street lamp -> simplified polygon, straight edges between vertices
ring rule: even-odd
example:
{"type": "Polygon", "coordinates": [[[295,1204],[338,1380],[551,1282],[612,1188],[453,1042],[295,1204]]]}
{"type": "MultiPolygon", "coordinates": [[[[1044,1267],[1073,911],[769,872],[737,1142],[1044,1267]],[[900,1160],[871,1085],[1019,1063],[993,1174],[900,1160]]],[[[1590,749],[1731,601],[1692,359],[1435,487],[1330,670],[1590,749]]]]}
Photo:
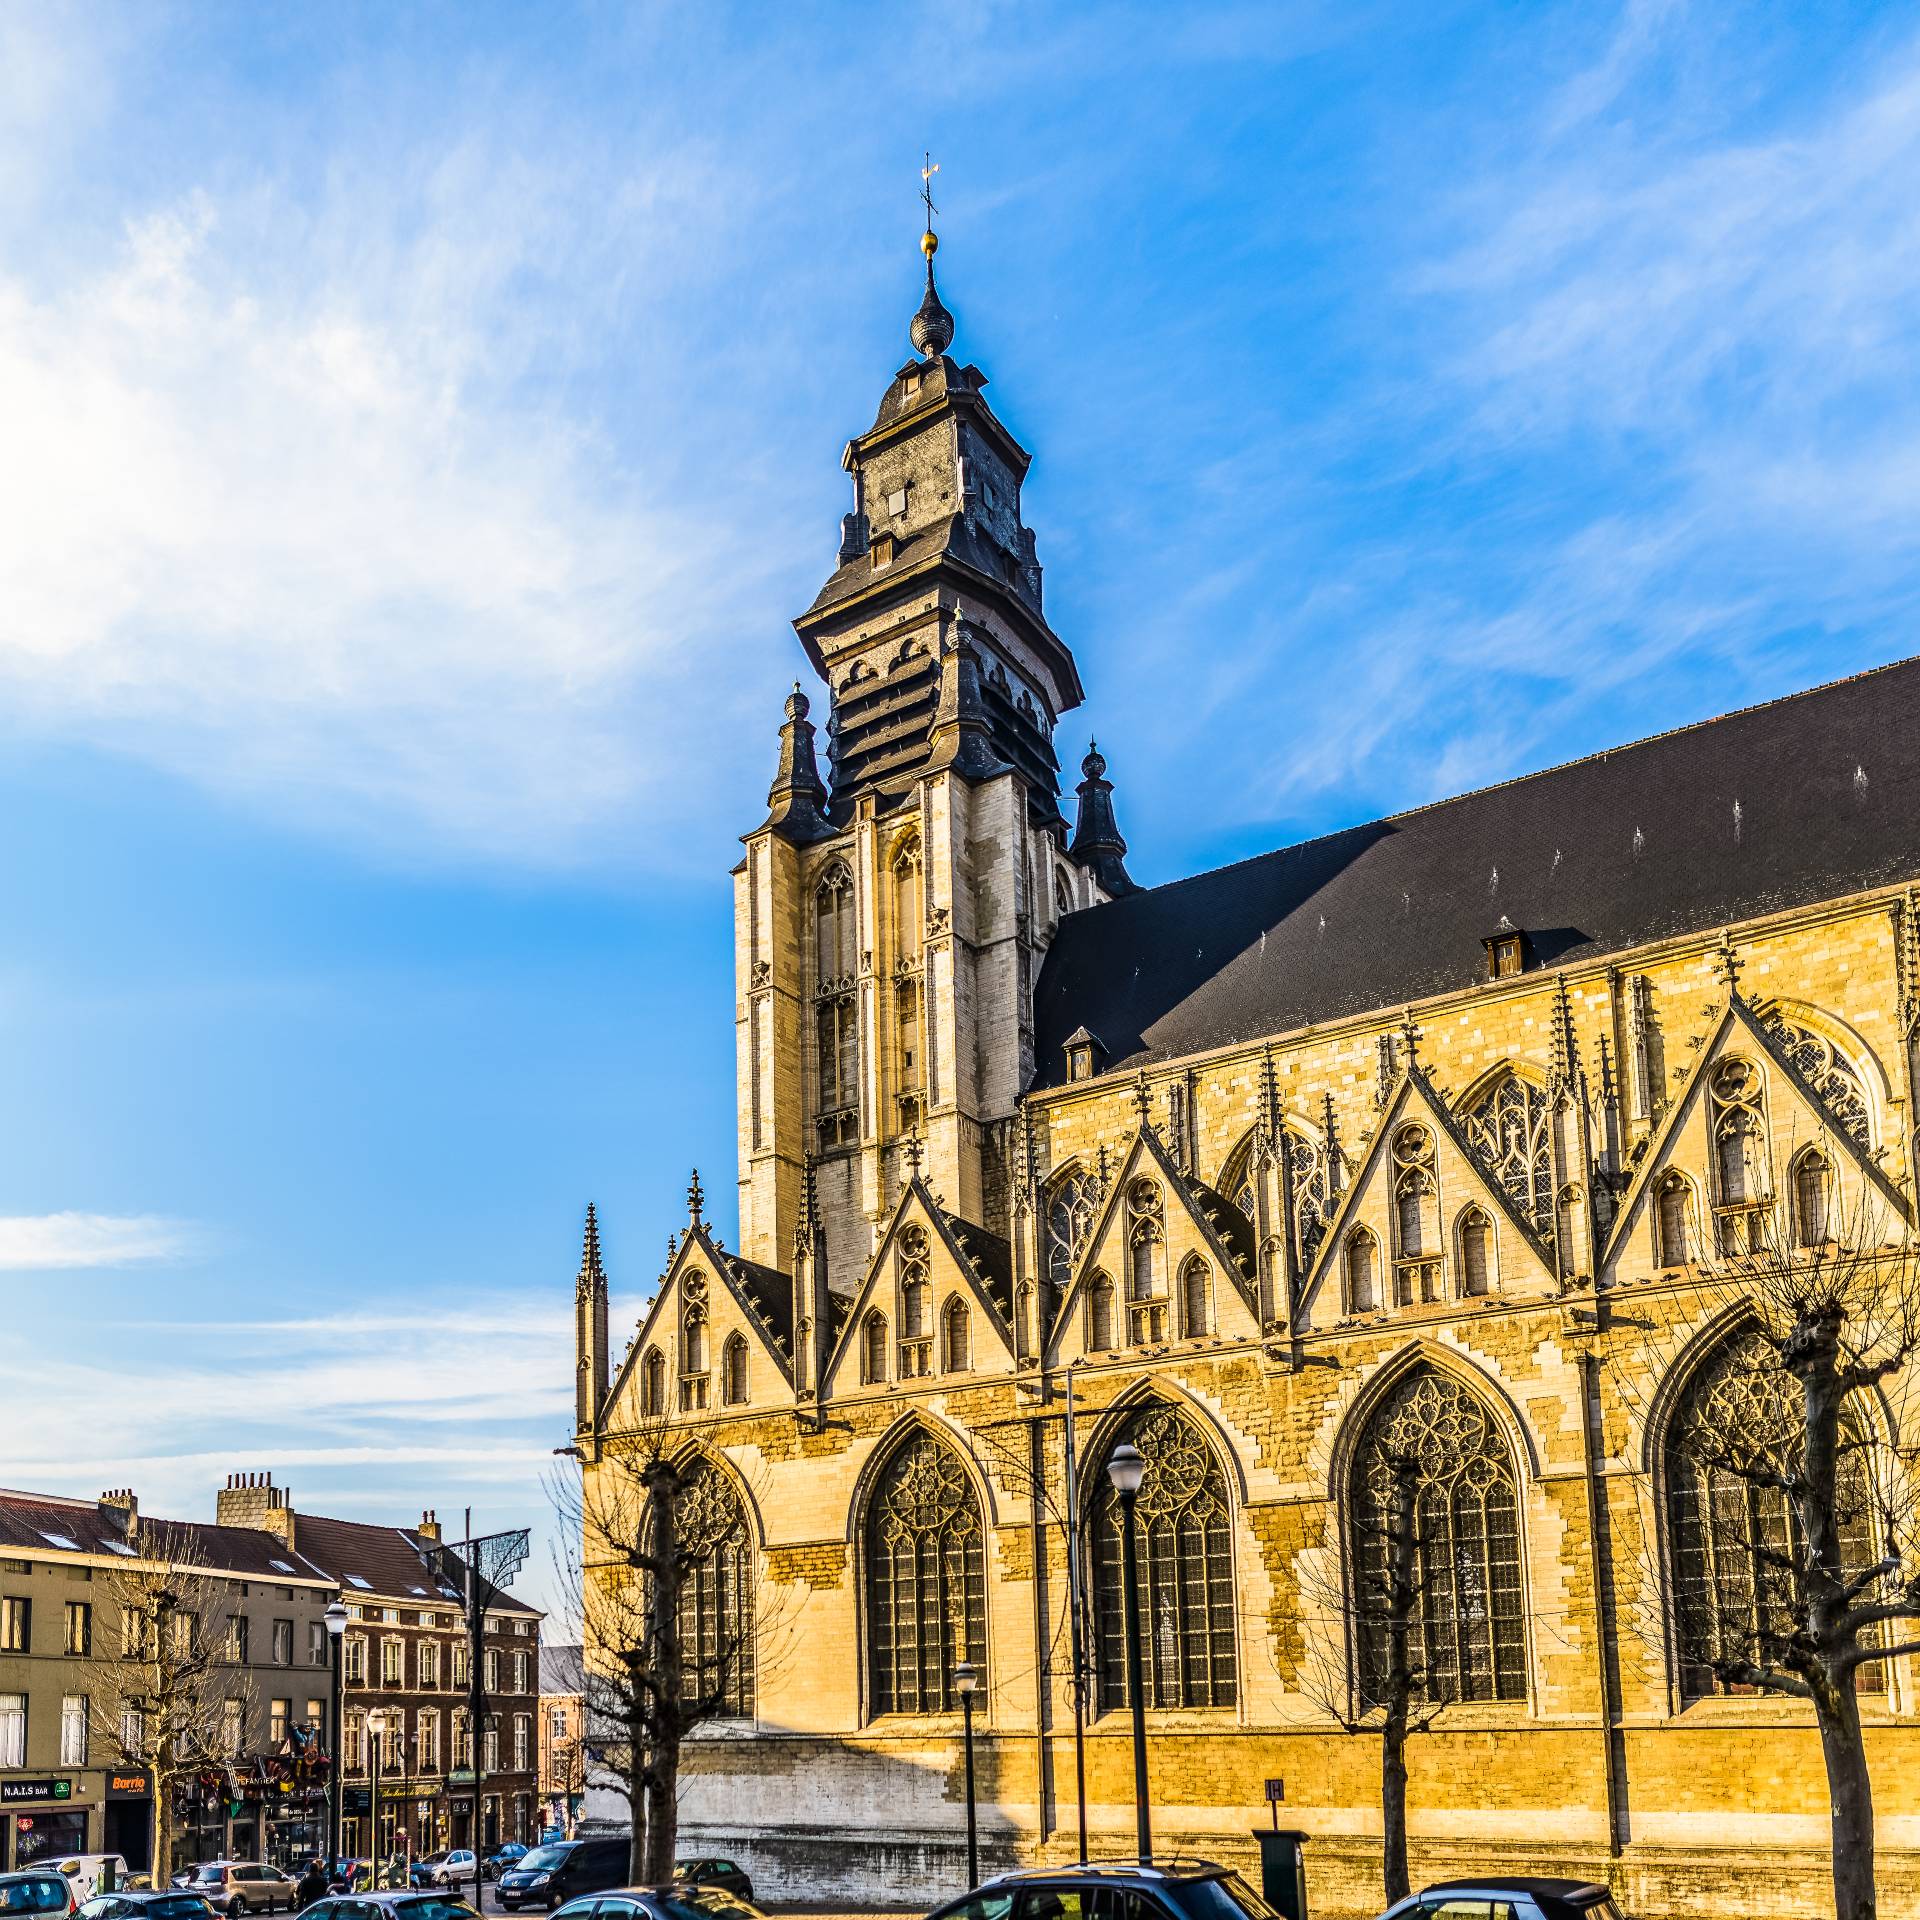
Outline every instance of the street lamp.
{"type": "Polygon", "coordinates": [[[1123,1584],[1127,1673],[1132,1715],[1138,1853],[1143,1865],[1152,1858],[1137,1562],[1136,1502],[1146,1467],[1145,1458],[1131,1442],[1123,1440],[1108,1457],[1108,1474],[1121,1507],[1123,1532],[1123,1584]]]}
{"type": "Polygon", "coordinates": [[[347,1607],[336,1597],[323,1612],[323,1623],[330,1643],[331,1683],[330,1761],[328,1772],[328,1878],[330,1883],[338,1872],[341,1849],[341,1773],[344,1766],[342,1637],[349,1618],[347,1607]]]}
{"type": "Polygon", "coordinates": [[[967,1839],[967,1885],[969,1892],[979,1884],[973,1727],[974,1699],[981,1679],[980,1668],[970,1661],[962,1660],[954,1669],[954,1683],[962,1704],[964,1727],[967,1839]]]}

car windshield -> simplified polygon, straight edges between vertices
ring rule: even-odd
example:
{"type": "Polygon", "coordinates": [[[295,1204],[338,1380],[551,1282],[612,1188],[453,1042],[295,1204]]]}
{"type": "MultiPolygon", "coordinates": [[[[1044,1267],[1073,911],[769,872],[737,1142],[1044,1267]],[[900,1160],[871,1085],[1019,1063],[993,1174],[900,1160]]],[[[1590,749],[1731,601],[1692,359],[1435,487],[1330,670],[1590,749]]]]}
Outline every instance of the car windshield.
{"type": "Polygon", "coordinates": [[[142,1916],[151,1916],[155,1920],[195,1920],[212,1912],[203,1897],[186,1894],[173,1894],[159,1897],[141,1903],[139,1911],[142,1916]]]}
{"type": "Polygon", "coordinates": [[[1170,1881],[1163,1886],[1163,1891],[1189,1920],[1280,1920],[1273,1909],[1236,1873],[1198,1879],[1170,1881]]]}
{"type": "Polygon", "coordinates": [[[445,1895],[422,1895],[417,1897],[397,1899],[391,1903],[392,1911],[403,1920],[475,1920],[475,1909],[463,1899],[445,1895]]]}
{"type": "Polygon", "coordinates": [[[56,1876],[46,1876],[0,1884],[0,1913],[15,1914],[64,1912],[68,1904],[68,1883],[56,1876]]]}
{"type": "Polygon", "coordinates": [[[560,1845],[551,1845],[538,1848],[524,1857],[519,1864],[525,1869],[550,1871],[562,1866],[572,1848],[560,1845]]]}

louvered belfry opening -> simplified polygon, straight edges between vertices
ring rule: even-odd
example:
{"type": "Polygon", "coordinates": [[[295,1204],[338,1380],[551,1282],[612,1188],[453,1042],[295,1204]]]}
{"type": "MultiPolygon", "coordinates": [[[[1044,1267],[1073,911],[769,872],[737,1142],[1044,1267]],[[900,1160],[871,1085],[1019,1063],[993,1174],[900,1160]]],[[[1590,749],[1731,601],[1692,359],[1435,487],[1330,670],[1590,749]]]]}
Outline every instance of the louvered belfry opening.
{"type": "MultiPolygon", "coordinates": [[[[1133,1414],[1111,1444],[1129,1439],[1147,1461],[1137,1505],[1144,1703],[1151,1708],[1229,1708],[1237,1699],[1231,1516],[1224,1473],[1193,1418],[1169,1404],[1152,1404],[1133,1414]]],[[[1122,1520],[1119,1501],[1102,1468],[1092,1524],[1097,1692],[1101,1712],[1127,1707],[1122,1520]]]]}
{"type": "Polygon", "coordinates": [[[904,1441],[887,1464],[874,1491],[866,1517],[864,1549],[869,1649],[869,1713],[939,1714],[960,1711],[953,1671],[962,1660],[985,1663],[984,1536],[978,1503],[965,1469],[950,1447],[926,1432],[917,1432],[904,1441]]]}

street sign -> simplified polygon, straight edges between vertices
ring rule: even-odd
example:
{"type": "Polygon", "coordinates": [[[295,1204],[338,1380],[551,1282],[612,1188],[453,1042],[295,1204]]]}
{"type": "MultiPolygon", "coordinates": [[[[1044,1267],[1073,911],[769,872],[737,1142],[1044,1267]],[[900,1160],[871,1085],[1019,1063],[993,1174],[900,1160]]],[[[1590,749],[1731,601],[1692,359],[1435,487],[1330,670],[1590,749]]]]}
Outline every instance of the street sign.
{"type": "Polygon", "coordinates": [[[1268,1778],[1265,1782],[1265,1800],[1270,1803],[1278,1803],[1284,1800],[1284,1783],[1282,1778],[1268,1778]]]}

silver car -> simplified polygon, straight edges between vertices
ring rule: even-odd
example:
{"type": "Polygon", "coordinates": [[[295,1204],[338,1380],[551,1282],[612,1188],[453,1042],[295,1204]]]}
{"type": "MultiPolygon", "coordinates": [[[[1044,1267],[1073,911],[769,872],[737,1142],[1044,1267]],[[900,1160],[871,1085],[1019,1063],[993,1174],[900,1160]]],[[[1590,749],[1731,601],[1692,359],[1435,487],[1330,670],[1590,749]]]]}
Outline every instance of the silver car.
{"type": "Polygon", "coordinates": [[[1492,1876],[1438,1883],[1392,1906],[1381,1920],[1621,1920],[1621,1915],[1606,1888],[1593,1883],[1561,1878],[1492,1876]]]}

